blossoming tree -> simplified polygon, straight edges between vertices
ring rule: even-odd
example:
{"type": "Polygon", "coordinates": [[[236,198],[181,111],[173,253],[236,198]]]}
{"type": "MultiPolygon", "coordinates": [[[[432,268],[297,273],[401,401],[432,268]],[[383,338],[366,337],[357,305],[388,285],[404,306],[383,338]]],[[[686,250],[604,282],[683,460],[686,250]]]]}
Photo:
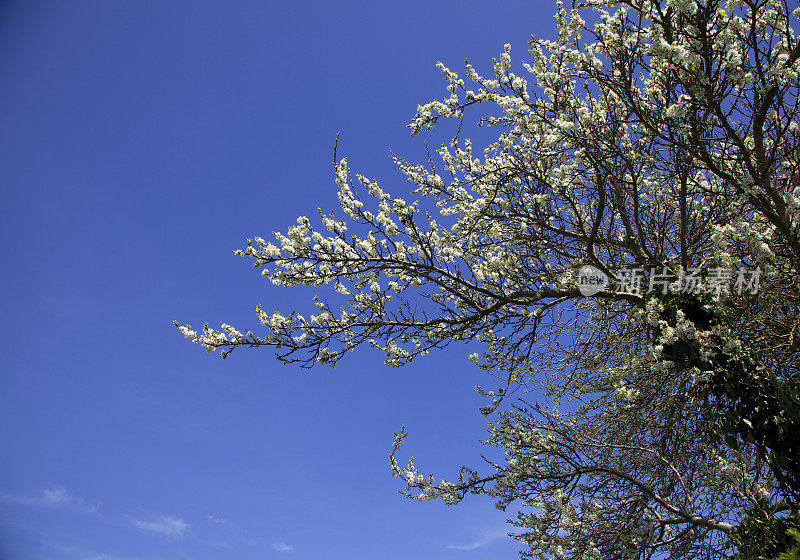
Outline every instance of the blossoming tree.
{"type": "Polygon", "coordinates": [[[420,107],[409,126],[414,134],[478,112],[477,124],[496,128],[497,140],[480,150],[460,132],[438,150],[439,163],[395,162],[410,184],[406,198],[392,197],[375,181],[351,172],[345,158],[334,162],[341,212],[301,218],[273,243],[256,236],[239,252],[277,286],[310,285],[320,288],[311,316],[256,310],[264,332],[176,324],[185,337],[225,357],[239,347],[272,346],[282,361],[332,366],[359,345],[382,349],[388,366],[401,366],[456,341],[482,342],[484,351],[468,358],[503,381],[491,391],[477,388],[487,399],[488,443],[498,453],[481,468],[462,467],[455,480],[440,479],[395,461],[405,432],[397,434],[390,465],[411,497],[457,503],[469,492],[493,496],[499,508],[516,510],[514,537],[525,545],[524,558],[730,558],[775,554],[786,549],[787,528],[796,517],[800,492],[798,351],[800,347],[800,131],[798,12],[779,0],[590,0],[567,10],[558,4],[556,40],[532,39],[523,71],[513,70],[508,44],[487,78],[467,62],[463,76],[439,63],[449,95],[420,107]],[[609,281],[588,294],[578,286],[576,272],[584,264],[609,281]]]}

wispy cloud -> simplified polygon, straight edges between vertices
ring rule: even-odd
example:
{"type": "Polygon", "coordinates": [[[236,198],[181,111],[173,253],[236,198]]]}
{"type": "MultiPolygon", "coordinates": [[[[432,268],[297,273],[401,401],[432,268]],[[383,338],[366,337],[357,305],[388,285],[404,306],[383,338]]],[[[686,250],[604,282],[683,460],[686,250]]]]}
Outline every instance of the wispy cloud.
{"type": "Polygon", "coordinates": [[[234,529],[236,528],[234,523],[226,519],[214,516],[209,514],[206,519],[211,523],[229,529],[234,529]]]}
{"type": "Polygon", "coordinates": [[[492,542],[507,536],[507,531],[504,529],[498,529],[485,532],[480,538],[468,544],[456,545],[447,545],[448,549],[456,550],[471,551],[488,545],[492,542]]]}
{"type": "Polygon", "coordinates": [[[171,516],[163,515],[154,518],[148,521],[130,518],[129,520],[132,525],[142,530],[161,534],[165,536],[175,538],[183,536],[190,528],[191,525],[180,519],[171,516]]]}
{"type": "Polygon", "coordinates": [[[274,551],[287,553],[294,552],[294,547],[282,541],[277,541],[272,544],[272,548],[274,551]]]}
{"type": "Polygon", "coordinates": [[[39,496],[32,497],[13,495],[0,491],[0,503],[4,503],[12,505],[18,505],[34,507],[43,507],[47,508],[60,507],[81,511],[90,512],[97,511],[100,505],[94,504],[87,504],[84,499],[73,495],[68,492],[63,488],[44,489],[39,496]]]}

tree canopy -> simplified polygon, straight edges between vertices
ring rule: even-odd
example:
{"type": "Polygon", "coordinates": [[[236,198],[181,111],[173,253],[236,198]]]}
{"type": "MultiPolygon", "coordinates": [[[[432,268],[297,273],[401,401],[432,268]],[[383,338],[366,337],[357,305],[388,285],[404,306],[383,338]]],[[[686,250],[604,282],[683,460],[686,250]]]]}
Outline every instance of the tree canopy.
{"type": "Polygon", "coordinates": [[[394,157],[409,186],[403,198],[392,196],[376,181],[351,171],[345,158],[333,161],[341,211],[301,218],[271,243],[257,236],[235,253],[251,260],[265,278],[279,286],[309,285],[319,288],[311,315],[256,310],[265,332],[175,324],[185,337],[225,357],[238,348],[270,346],[285,363],[334,365],[356,347],[368,345],[384,351],[388,366],[401,366],[456,341],[476,341],[485,349],[468,358],[502,380],[494,390],[477,389],[487,398],[488,444],[497,452],[481,467],[463,467],[452,481],[424,474],[395,460],[406,433],[397,433],[390,466],[410,497],[456,503],[470,493],[490,495],[501,509],[515,509],[514,534],[531,558],[755,558],[789,553],[800,493],[800,381],[797,358],[800,347],[800,96],[798,10],[779,0],[593,0],[557,9],[555,41],[532,37],[522,69],[512,69],[511,47],[506,45],[487,78],[467,61],[463,76],[439,63],[449,95],[419,107],[409,126],[413,134],[431,130],[444,119],[458,122],[458,133],[421,164],[394,157]],[[480,149],[465,136],[470,123],[497,129],[496,141],[480,149]],[[578,284],[588,269],[602,281],[592,291],[578,284]]]}

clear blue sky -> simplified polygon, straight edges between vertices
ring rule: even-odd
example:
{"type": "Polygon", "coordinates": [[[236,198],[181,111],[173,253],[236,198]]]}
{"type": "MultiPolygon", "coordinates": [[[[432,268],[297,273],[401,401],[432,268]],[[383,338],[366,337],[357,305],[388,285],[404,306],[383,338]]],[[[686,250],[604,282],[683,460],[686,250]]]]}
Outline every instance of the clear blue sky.
{"type": "MultiPolygon", "coordinates": [[[[0,390],[0,560],[319,559],[445,559],[514,557],[518,546],[503,535],[506,515],[476,497],[456,507],[406,500],[387,468],[393,432],[405,423],[410,435],[401,458],[414,454],[421,470],[453,475],[461,463],[477,465],[485,424],[473,386],[488,381],[466,358],[467,348],[457,348],[400,369],[384,368],[380,354],[365,348],[336,368],[307,371],[278,363],[269,351],[236,352],[226,362],[181,339],[171,321],[257,327],[254,308],[309,311],[310,291],[275,289],[233,252],[250,237],[284,229],[299,215],[337,207],[330,162],[336,132],[341,131],[339,150],[357,171],[380,179],[388,193],[404,196],[407,185],[389,161],[389,148],[416,160],[423,150],[423,137],[411,138],[405,127],[417,105],[446,94],[435,60],[460,70],[467,56],[484,74],[507,41],[518,61],[530,33],[551,37],[554,7],[551,1],[315,2],[298,4],[246,1],[4,1],[0,6],[0,242],[2,300],[0,390]]],[[[434,148],[447,138],[433,134],[434,148]]]]}

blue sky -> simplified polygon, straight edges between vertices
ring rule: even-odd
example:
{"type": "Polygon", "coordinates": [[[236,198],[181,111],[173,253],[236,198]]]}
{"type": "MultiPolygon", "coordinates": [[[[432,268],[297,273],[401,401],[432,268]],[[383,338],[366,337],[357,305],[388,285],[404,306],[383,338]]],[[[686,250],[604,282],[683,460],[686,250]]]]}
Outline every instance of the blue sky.
{"type": "MultiPolygon", "coordinates": [[[[389,160],[389,149],[414,160],[424,153],[423,137],[412,138],[405,127],[417,105],[446,94],[435,60],[460,71],[466,56],[484,73],[507,41],[518,60],[530,34],[552,36],[553,2],[309,2],[111,1],[39,2],[7,0],[0,5],[0,235],[3,361],[0,385],[0,553],[2,560],[107,560],[321,558],[445,559],[514,557],[518,546],[504,536],[506,515],[476,497],[456,507],[406,500],[387,468],[393,433],[404,423],[409,434],[401,459],[413,454],[421,470],[453,475],[461,463],[477,465],[485,425],[473,387],[488,380],[466,358],[469,350],[458,347],[400,369],[387,369],[378,353],[365,348],[335,368],[308,371],[278,363],[268,350],[235,353],[225,362],[182,340],[171,321],[256,327],[254,308],[309,311],[311,291],[274,288],[233,252],[249,237],[286,229],[299,216],[337,207],[330,160],[336,132],[341,132],[339,151],[357,171],[380,179],[386,191],[402,197],[407,185],[389,160]]],[[[436,147],[447,137],[433,134],[429,139],[436,147]]]]}

